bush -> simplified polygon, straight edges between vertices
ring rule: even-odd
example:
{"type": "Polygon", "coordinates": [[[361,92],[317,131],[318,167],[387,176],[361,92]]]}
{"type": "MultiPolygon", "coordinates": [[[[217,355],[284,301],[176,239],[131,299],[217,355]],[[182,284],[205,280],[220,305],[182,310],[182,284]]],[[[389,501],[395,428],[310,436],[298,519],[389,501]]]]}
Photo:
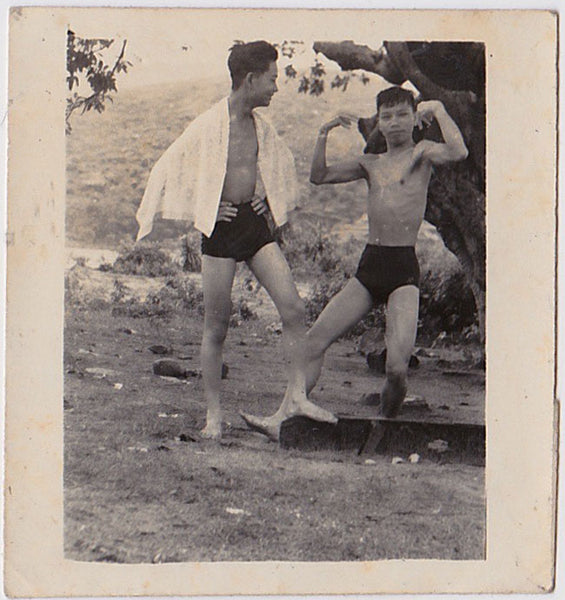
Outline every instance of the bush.
{"type": "Polygon", "coordinates": [[[150,295],[143,301],[136,297],[125,298],[124,290],[125,286],[115,288],[114,293],[118,304],[112,308],[112,314],[127,316],[135,318],[158,317],[170,318],[182,311],[189,311],[196,310],[203,315],[203,295],[195,283],[188,276],[180,274],[167,280],[163,286],[156,292],[150,295]]]}
{"type": "Polygon", "coordinates": [[[181,245],[182,267],[183,271],[194,272],[201,272],[201,252],[200,248],[201,244],[201,233],[195,230],[193,230],[181,238],[181,245]]]}
{"type": "Polygon", "coordinates": [[[437,337],[442,331],[455,338],[462,338],[462,341],[467,341],[473,337],[473,327],[478,332],[478,318],[474,298],[461,269],[447,273],[432,273],[428,271],[422,274],[420,285],[420,332],[422,336],[437,337]]]}
{"type": "Polygon", "coordinates": [[[312,272],[312,268],[321,273],[332,273],[343,269],[342,256],[347,255],[347,251],[335,236],[331,236],[323,230],[319,223],[305,222],[301,224],[294,223],[286,226],[278,232],[277,238],[283,252],[291,268],[303,274],[312,272]]]}
{"type": "Polygon", "coordinates": [[[122,247],[112,269],[115,273],[147,276],[151,277],[166,276],[173,276],[179,272],[179,266],[175,264],[171,257],[155,243],[146,243],[137,245],[132,247],[128,245],[122,247]]]}

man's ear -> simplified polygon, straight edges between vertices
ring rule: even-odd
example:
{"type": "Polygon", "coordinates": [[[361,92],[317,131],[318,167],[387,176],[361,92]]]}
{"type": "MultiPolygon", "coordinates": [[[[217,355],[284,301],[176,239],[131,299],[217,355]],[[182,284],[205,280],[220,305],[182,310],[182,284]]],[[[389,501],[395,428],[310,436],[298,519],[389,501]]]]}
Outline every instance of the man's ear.
{"type": "Polygon", "coordinates": [[[252,85],[252,82],[253,84],[255,78],[255,74],[252,72],[250,72],[246,74],[244,80],[248,85],[252,85]]]}

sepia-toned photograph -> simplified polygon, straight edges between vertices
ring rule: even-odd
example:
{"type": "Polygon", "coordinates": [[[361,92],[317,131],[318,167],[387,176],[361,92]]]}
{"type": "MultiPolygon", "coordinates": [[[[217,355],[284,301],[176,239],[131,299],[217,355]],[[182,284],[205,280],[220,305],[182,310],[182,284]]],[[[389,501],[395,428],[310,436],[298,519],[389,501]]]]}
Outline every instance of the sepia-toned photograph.
{"type": "MultiPolygon", "coordinates": [[[[429,12],[401,27],[398,11],[54,9],[49,39],[55,46],[57,157],[57,200],[48,205],[53,250],[44,252],[61,266],[53,285],[61,323],[52,345],[60,351],[54,381],[58,461],[61,501],[55,536],[63,563],[86,574],[95,563],[132,566],[225,564],[267,569],[254,587],[210,582],[186,593],[259,593],[419,591],[487,591],[469,568],[487,572],[508,530],[497,516],[504,468],[550,504],[527,504],[543,514],[543,570],[528,579],[550,587],[553,495],[545,493],[555,482],[550,459],[532,480],[510,467],[523,435],[514,433],[529,421],[512,412],[530,410],[509,384],[503,398],[499,381],[511,376],[498,357],[507,357],[499,333],[514,310],[497,287],[517,282],[530,263],[509,260],[520,234],[515,215],[499,230],[514,182],[505,175],[517,146],[493,141],[505,94],[489,75],[501,68],[493,26],[486,14],[429,12]],[[395,584],[281,585],[282,571],[269,580],[269,564],[332,568],[392,568],[408,560],[440,565],[433,578],[395,584]],[[441,584],[441,565],[456,569],[462,576],[441,584]]],[[[552,351],[554,257],[545,234],[530,239],[544,244],[541,275],[540,333],[549,345],[536,346],[537,358],[550,369],[538,371],[543,404],[531,423],[544,431],[544,461],[554,449],[553,371],[544,356],[552,351]]],[[[554,116],[537,123],[536,132],[544,128],[548,149],[537,189],[551,189],[555,161],[554,116]]],[[[181,593],[186,587],[155,588],[73,588],[75,593],[181,593]]],[[[530,230],[554,234],[549,192],[539,223],[532,217],[530,230]]],[[[20,31],[35,9],[12,9],[11,31],[20,31]]],[[[539,81],[555,81],[550,37],[539,81]]],[[[510,568],[490,590],[506,591],[514,566],[510,568]]],[[[534,26],[523,41],[525,55],[537,44],[534,26]]],[[[524,110],[516,97],[508,102],[508,110],[524,110]]],[[[20,85],[12,57],[12,90],[20,85]]],[[[538,30],[551,32],[551,21],[540,20],[538,30]]]]}
{"type": "Polygon", "coordinates": [[[113,562],[232,561],[345,561],[402,558],[483,559],[485,551],[484,423],[485,201],[485,48],[483,42],[355,40],[240,39],[246,31],[228,28],[212,40],[198,35],[197,22],[187,15],[186,26],[154,56],[156,41],[149,29],[119,38],[91,39],[70,24],[67,41],[68,100],[67,105],[65,328],[65,555],[73,559],[113,562]]]}

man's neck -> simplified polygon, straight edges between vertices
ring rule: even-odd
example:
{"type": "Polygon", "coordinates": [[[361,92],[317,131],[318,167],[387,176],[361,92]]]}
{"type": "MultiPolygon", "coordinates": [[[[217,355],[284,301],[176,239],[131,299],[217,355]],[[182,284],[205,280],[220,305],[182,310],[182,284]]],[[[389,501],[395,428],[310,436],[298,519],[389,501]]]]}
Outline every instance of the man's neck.
{"type": "Polygon", "coordinates": [[[254,107],[249,98],[238,90],[233,90],[228,99],[230,118],[238,120],[244,120],[252,117],[252,111],[254,107]]]}

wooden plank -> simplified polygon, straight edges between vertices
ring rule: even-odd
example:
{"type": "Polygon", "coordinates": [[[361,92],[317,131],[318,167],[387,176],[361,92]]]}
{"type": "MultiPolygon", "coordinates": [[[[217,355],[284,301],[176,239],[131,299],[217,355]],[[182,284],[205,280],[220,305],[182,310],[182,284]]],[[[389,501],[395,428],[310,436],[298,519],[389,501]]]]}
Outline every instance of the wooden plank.
{"type": "Polygon", "coordinates": [[[485,426],[472,423],[427,421],[407,418],[387,419],[383,417],[359,418],[352,416],[340,416],[337,424],[320,423],[303,417],[295,417],[282,424],[280,442],[282,447],[309,450],[323,449],[346,450],[355,450],[363,455],[374,454],[396,455],[406,458],[414,452],[422,457],[442,462],[463,462],[469,464],[484,465],[485,457],[485,426]],[[448,444],[445,451],[433,450],[433,442],[437,440],[442,440],[448,444]]]}

